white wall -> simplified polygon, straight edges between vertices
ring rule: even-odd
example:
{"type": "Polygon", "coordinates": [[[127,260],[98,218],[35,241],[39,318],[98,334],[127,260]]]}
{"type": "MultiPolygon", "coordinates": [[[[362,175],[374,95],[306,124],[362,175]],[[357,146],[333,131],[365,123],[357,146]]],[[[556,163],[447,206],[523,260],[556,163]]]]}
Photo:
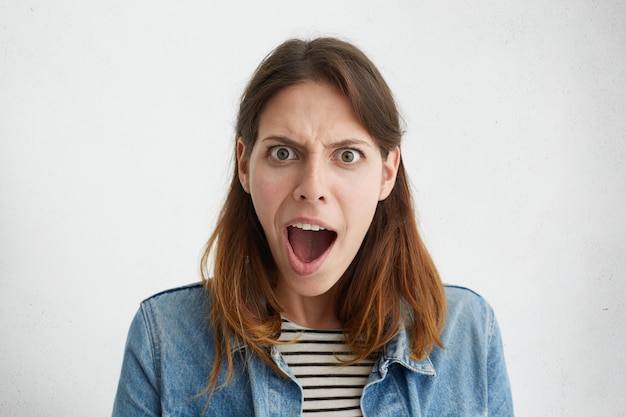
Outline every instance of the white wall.
{"type": "Polygon", "coordinates": [[[501,323],[518,416],[626,416],[625,302],[626,233],[626,5],[617,1],[334,1],[296,2],[176,1],[0,0],[0,416],[109,416],[128,326],[139,302],[156,291],[199,280],[197,262],[220,205],[229,173],[234,110],[242,87],[262,57],[288,36],[338,35],[359,44],[380,67],[398,98],[408,127],[403,153],[414,183],[421,227],[446,282],[471,286],[494,305],[501,323]]]}

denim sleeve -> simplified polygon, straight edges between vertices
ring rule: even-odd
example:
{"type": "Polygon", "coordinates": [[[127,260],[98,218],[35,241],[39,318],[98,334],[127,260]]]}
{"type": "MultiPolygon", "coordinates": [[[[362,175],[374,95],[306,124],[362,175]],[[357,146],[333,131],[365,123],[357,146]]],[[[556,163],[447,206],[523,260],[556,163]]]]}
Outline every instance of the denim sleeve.
{"type": "Polygon", "coordinates": [[[151,339],[143,308],[140,308],[133,320],[130,328],[126,344],[120,379],[112,413],[112,417],[145,417],[152,416],[157,417],[161,415],[160,398],[158,379],[155,370],[155,351],[151,339]]]}
{"type": "Polygon", "coordinates": [[[488,415],[496,417],[514,417],[514,412],[510,384],[507,372],[505,361],[502,341],[499,327],[495,317],[492,311],[491,316],[488,349],[488,357],[487,361],[488,371],[488,415]]]}

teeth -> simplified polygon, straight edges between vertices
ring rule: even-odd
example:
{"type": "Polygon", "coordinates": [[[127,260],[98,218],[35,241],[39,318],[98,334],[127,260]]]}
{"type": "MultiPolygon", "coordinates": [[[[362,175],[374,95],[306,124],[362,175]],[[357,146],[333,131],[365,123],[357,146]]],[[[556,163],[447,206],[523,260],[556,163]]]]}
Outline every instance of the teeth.
{"type": "Polygon", "coordinates": [[[295,223],[297,224],[293,224],[290,226],[295,227],[303,230],[307,230],[316,231],[325,230],[325,228],[315,224],[299,223],[295,223]]]}

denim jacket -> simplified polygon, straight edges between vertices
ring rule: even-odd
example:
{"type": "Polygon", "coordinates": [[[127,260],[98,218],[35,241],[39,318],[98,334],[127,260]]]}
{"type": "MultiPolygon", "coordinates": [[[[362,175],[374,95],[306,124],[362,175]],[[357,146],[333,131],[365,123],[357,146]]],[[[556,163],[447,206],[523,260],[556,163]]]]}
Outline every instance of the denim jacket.
{"type": "MultiPolygon", "coordinates": [[[[275,372],[257,356],[248,353],[242,344],[234,344],[234,372],[228,384],[216,390],[203,415],[208,395],[201,393],[207,384],[214,359],[213,329],[208,318],[210,303],[209,294],[199,283],[163,292],[143,301],[130,327],[117,394],[114,402],[113,417],[166,416],[170,417],[231,416],[300,416],[302,408],[302,390],[278,350],[272,347],[271,356],[280,369],[292,378],[286,379],[275,372]]],[[[492,309],[480,296],[465,288],[446,286],[447,304],[447,321],[442,335],[443,349],[436,347],[426,359],[410,359],[406,332],[402,331],[384,348],[374,366],[362,393],[361,406],[363,416],[437,416],[513,416],[512,400],[499,330],[492,309]]],[[[224,363],[217,386],[225,382],[226,367],[224,363]]]]}

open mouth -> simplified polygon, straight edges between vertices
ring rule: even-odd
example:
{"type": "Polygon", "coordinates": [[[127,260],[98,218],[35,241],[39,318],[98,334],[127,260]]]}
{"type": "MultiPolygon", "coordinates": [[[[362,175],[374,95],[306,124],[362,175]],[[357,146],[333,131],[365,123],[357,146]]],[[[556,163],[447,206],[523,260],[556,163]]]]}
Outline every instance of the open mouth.
{"type": "Polygon", "coordinates": [[[304,224],[299,223],[287,227],[287,238],[296,257],[301,261],[306,263],[310,263],[321,257],[329,248],[333,243],[337,236],[335,232],[327,230],[320,226],[312,224],[304,224]]]}

